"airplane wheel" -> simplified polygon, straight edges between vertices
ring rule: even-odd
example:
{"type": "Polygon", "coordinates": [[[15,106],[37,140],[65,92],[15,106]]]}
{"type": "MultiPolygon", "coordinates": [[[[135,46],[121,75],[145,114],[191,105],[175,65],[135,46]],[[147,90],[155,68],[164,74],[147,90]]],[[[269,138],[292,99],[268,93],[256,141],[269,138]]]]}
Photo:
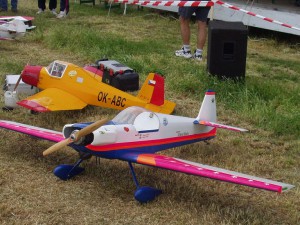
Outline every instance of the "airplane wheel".
{"type": "Polygon", "coordinates": [[[9,107],[5,107],[7,106],[1,108],[3,109],[1,110],[6,111],[11,111],[15,108],[9,107]]]}
{"type": "Polygon", "coordinates": [[[32,110],[30,110],[30,114],[35,115],[39,114],[39,112],[32,110]]]}

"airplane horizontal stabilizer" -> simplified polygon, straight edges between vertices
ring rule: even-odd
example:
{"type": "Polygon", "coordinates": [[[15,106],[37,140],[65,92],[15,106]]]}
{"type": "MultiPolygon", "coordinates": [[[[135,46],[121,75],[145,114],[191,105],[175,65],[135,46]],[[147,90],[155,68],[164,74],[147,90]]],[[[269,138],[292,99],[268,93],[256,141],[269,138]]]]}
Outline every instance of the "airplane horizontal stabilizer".
{"type": "Polygon", "coordinates": [[[184,173],[192,175],[204,177],[208,178],[237,184],[256,188],[263,189],[280,193],[289,190],[295,186],[288,184],[274,181],[267,179],[257,177],[236,172],[215,167],[183,160],[177,158],[171,157],[155,154],[127,154],[129,155],[124,155],[123,160],[125,160],[145,165],[161,168],[184,173]]]}
{"type": "Polygon", "coordinates": [[[243,128],[235,127],[222,124],[218,123],[211,122],[202,120],[200,121],[196,120],[195,119],[194,124],[198,124],[202,125],[207,126],[218,128],[225,129],[233,131],[242,132],[247,132],[248,130],[243,128]]]}
{"type": "Polygon", "coordinates": [[[27,134],[33,136],[43,139],[55,142],[59,142],[63,140],[64,140],[63,134],[60,132],[55,131],[38,127],[28,125],[20,123],[9,121],[4,120],[0,120],[0,127],[3,128],[21,133],[27,134]]]}

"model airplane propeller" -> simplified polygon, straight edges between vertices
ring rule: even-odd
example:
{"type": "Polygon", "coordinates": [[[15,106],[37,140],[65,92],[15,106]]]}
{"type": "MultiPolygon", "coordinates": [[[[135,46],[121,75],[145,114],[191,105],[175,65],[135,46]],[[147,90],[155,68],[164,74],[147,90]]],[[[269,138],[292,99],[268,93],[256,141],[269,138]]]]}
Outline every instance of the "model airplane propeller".
{"type": "Polygon", "coordinates": [[[216,116],[216,108],[215,93],[212,91],[207,91],[198,114],[197,118],[191,118],[158,113],[155,113],[144,108],[134,106],[126,108],[110,121],[104,120],[97,121],[96,123],[82,123],[68,124],[64,126],[62,133],[55,131],[8,121],[0,120],[0,127],[31,135],[37,137],[58,143],[44,152],[44,156],[66,145],[68,145],[80,153],[80,159],[73,165],[59,165],[54,170],[54,174],[62,180],[67,180],[80,173],[84,170],[80,165],[83,160],[93,156],[111,159],[117,159],[128,162],[136,186],[136,190],[134,195],[136,200],[143,203],[153,200],[162,192],[158,189],[150,187],[144,187],[139,185],[132,163],[136,163],[170,170],[174,171],[242,185],[278,192],[287,191],[295,186],[283,183],[248,175],[210,166],[162,155],[156,153],[163,150],[201,141],[207,141],[215,137],[218,128],[243,132],[248,130],[240,128],[217,123],[216,116]]]}
{"type": "Polygon", "coordinates": [[[130,106],[140,106],[156,112],[166,113],[168,114],[172,113],[175,107],[175,103],[164,99],[164,78],[159,75],[154,73],[150,73],[147,78],[137,96],[133,96],[114,87],[102,82],[102,77],[94,72],[67,62],[59,61],[54,61],[48,67],[26,65],[21,74],[21,78],[23,82],[41,89],[42,91],[16,103],[36,112],[44,112],[64,110],[78,110],[90,105],[105,107],[122,110],[130,106]]]}
{"type": "Polygon", "coordinates": [[[59,150],[64,147],[70,144],[71,143],[79,141],[82,138],[91,133],[103,125],[108,121],[107,119],[103,119],[98,121],[97,121],[87,126],[80,130],[74,130],[72,134],[67,138],[66,139],[55,144],[43,152],[43,155],[46,156],[54,152],[59,150]]]}
{"type": "Polygon", "coordinates": [[[21,77],[20,75],[16,83],[13,91],[15,92],[17,89],[17,88],[19,85],[22,79],[22,75],[21,77]]]}

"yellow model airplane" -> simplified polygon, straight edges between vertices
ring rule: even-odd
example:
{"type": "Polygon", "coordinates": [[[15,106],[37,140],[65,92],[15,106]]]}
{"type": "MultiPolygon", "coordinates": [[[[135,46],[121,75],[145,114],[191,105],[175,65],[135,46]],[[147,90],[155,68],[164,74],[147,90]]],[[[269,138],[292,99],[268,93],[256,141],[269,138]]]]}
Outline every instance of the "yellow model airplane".
{"type": "MultiPolygon", "coordinates": [[[[154,73],[149,74],[140,91],[136,97],[129,94],[102,82],[102,77],[94,71],[82,68],[73,64],[61,61],[54,61],[48,67],[26,65],[22,72],[20,78],[27,84],[38,87],[42,91],[25,99],[18,102],[17,104],[35,111],[42,112],[64,110],[76,110],[81,109],[88,105],[106,107],[121,110],[130,106],[139,106],[154,111],[168,114],[172,113],[175,107],[175,103],[164,99],[164,78],[154,73]]],[[[18,86],[18,81],[15,88],[18,86]]]]}

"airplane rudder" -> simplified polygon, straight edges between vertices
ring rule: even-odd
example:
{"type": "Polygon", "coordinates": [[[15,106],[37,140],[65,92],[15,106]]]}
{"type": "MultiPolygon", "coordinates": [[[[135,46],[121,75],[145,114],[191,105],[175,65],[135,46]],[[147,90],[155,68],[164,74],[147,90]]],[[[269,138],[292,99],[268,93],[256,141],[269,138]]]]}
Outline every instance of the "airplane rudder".
{"type": "Polygon", "coordinates": [[[164,104],[164,99],[165,101],[164,94],[164,78],[158,74],[154,74],[154,76],[153,80],[155,81],[154,86],[154,88],[150,103],[153,104],[157,105],[159,106],[164,104]]]}
{"type": "Polygon", "coordinates": [[[149,73],[149,74],[142,87],[137,97],[147,102],[148,103],[155,105],[160,106],[164,104],[164,78],[158,74],[154,73],[149,73]]]}
{"type": "Polygon", "coordinates": [[[210,89],[206,91],[205,95],[200,108],[199,113],[197,117],[197,120],[206,120],[212,122],[216,122],[216,108],[215,91],[210,89]]]}

